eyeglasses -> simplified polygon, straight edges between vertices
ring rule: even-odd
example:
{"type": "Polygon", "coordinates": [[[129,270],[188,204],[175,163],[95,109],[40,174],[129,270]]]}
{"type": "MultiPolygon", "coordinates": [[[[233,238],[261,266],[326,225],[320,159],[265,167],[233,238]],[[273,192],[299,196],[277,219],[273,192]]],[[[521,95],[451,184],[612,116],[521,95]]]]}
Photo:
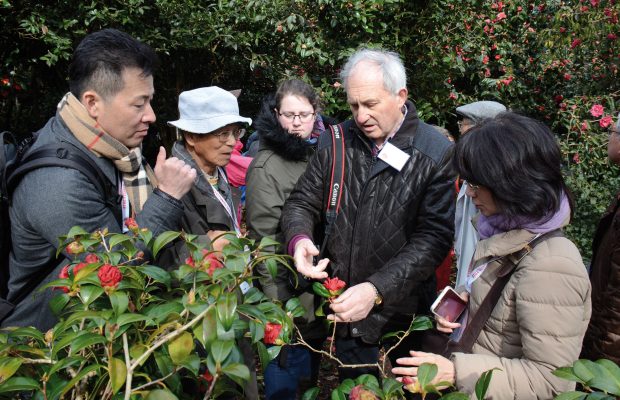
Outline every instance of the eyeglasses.
{"type": "Polygon", "coordinates": [[[234,137],[235,141],[243,137],[246,131],[245,129],[241,128],[237,128],[233,129],[229,129],[218,131],[213,132],[210,134],[219,138],[220,142],[227,142],[231,136],[234,137]]]}
{"type": "Polygon", "coordinates": [[[291,122],[293,122],[297,116],[298,118],[299,116],[300,122],[305,123],[312,121],[316,113],[314,112],[301,112],[298,114],[296,114],[292,112],[287,112],[281,113],[276,110],[279,116],[291,122]]]}
{"type": "Polygon", "coordinates": [[[476,193],[478,192],[478,191],[481,187],[481,185],[475,184],[472,183],[468,181],[467,183],[470,188],[476,193]]]}

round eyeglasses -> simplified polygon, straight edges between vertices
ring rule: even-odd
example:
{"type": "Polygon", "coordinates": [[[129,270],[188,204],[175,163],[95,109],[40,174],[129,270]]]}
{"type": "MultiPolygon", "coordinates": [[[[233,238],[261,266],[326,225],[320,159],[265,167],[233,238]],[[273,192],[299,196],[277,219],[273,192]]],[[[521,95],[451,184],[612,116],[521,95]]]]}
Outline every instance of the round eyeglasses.
{"type": "Polygon", "coordinates": [[[298,114],[296,114],[292,112],[286,112],[282,113],[278,112],[278,115],[283,118],[290,122],[294,121],[296,117],[299,117],[300,122],[305,123],[312,121],[316,113],[314,112],[301,112],[298,114]]]}
{"type": "Polygon", "coordinates": [[[235,141],[243,137],[246,131],[245,129],[241,128],[229,128],[229,129],[212,132],[211,134],[219,138],[220,142],[227,142],[231,136],[234,137],[235,141]]]}

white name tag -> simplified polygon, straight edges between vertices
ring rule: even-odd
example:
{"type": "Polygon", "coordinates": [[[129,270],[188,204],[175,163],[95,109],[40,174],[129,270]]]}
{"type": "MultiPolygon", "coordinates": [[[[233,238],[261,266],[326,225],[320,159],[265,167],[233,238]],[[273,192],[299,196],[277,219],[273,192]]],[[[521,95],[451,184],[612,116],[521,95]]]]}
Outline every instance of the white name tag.
{"type": "Polygon", "coordinates": [[[378,158],[382,160],[394,168],[400,171],[410,157],[410,155],[404,152],[393,145],[389,142],[386,142],[381,150],[378,155],[378,158]]]}
{"type": "Polygon", "coordinates": [[[243,294],[246,294],[252,286],[246,281],[242,281],[244,282],[241,282],[240,286],[239,286],[243,294]]]}

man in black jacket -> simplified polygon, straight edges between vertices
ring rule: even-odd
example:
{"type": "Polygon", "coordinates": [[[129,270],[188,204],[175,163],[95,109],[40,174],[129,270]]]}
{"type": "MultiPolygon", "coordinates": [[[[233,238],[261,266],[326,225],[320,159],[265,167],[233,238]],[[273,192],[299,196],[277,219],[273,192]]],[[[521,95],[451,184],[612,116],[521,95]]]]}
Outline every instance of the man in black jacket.
{"type": "MultiPolygon", "coordinates": [[[[313,257],[319,254],[313,235],[315,228],[324,225],[324,206],[330,190],[331,150],[328,146],[319,149],[284,206],[281,222],[289,252],[294,258],[298,272],[310,279],[324,279],[330,275],[346,281],[348,289],[330,305],[332,313],[327,318],[337,322],[336,356],[347,364],[364,364],[377,362],[381,337],[385,333],[408,328],[414,314],[428,312],[424,293],[434,293],[434,271],[446,255],[452,243],[454,224],[454,183],[456,176],[451,165],[452,145],[444,136],[418,119],[414,104],[407,100],[406,75],[402,62],[397,54],[381,50],[362,49],[352,55],[342,69],[341,78],[354,119],[344,123],[345,173],[340,210],[327,243],[325,257],[313,266],[313,257]]],[[[415,346],[411,337],[389,356],[394,359],[415,346]]],[[[340,379],[374,371],[357,369],[341,371],[340,379]]]]}

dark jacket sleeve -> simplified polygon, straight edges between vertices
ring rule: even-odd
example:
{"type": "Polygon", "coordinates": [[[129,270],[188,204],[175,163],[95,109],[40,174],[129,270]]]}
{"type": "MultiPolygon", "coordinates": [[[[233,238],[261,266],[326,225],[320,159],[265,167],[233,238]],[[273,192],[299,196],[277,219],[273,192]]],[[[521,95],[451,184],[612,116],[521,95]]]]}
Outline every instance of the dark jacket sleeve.
{"type": "Polygon", "coordinates": [[[407,243],[381,268],[369,277],[368,281],[372,283],[382,295],[386,305],[396,305],[401,301],[403,292],[409,293],[412,289],[412,283],[419,288],[418,284],[429,279],[445,257],[451,247],[454,233],[455,181],[455,174],[452,164],[453,147],[449,147],[445,152],[440,162],[435,167],[429,179],[429,183],[425,191],[424,197],[418,209],[415,227],[409,236],[407,243]]]}

